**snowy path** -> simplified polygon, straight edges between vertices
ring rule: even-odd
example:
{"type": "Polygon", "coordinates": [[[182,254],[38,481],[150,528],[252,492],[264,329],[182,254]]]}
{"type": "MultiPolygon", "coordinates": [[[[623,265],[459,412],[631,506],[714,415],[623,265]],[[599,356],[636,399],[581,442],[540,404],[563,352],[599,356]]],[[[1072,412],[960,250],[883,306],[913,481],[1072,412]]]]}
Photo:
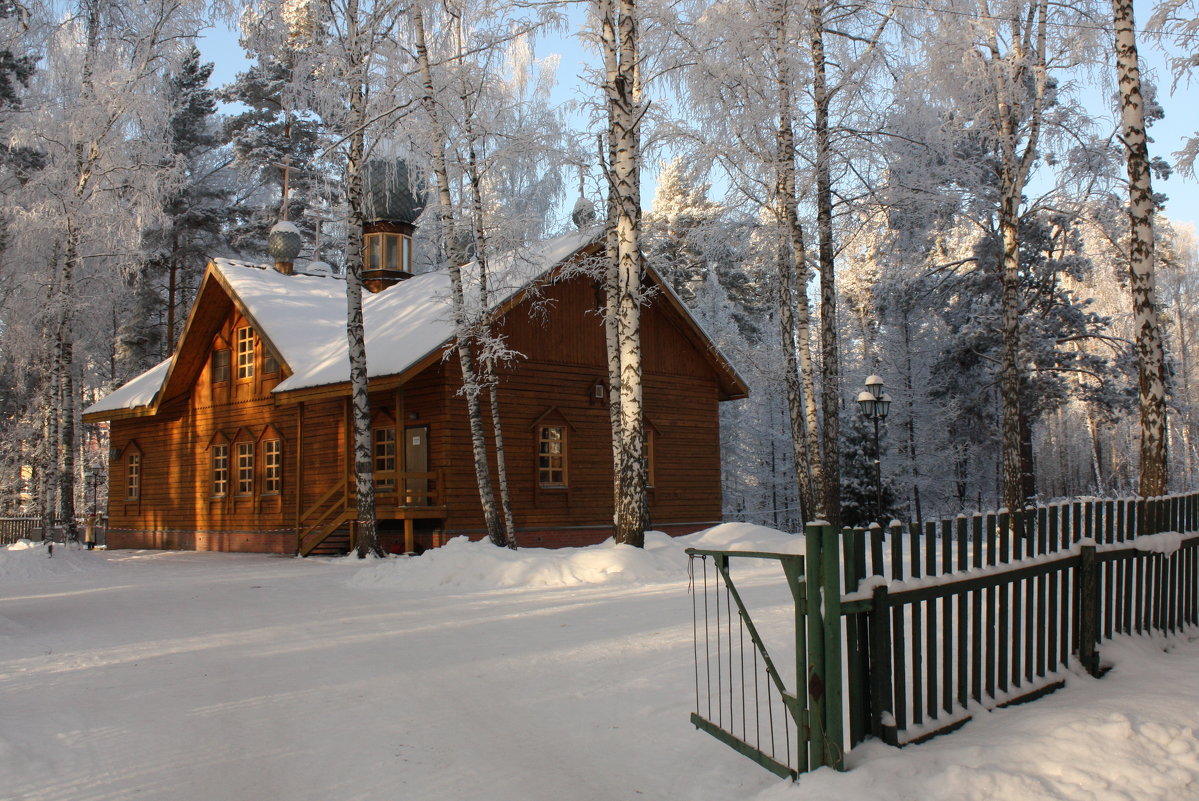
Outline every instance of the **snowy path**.
{"type": "Polygon", "coordinates": [[[670,543],[641,555],[603,545],[575,554],[572,571],[563,569],[563,553],[527,552],[502,558],[553,580],[540,587],[486,588],[484,577],[496,571],[482,550],[364,568],[354,560],[304,560],[248,555],[140,552],[64,552],[47,561],[42,550],[0,551],[0,799],[15,801],[113,801],[136,798],[188,801],[346,801],[357,799],[540,801],[563,799],[916,799],[1199,799],[1199,642],[1182,642],[1166,655],[1150,641],[1126,642],[1113,649],[1118,669],[1101,683],[1079,677],[1064,691],[1029,707],[987,715],[953,736],[901,752],[870,744],[850,756],[857,769],[841,776],[823,770],[792,787],[687,724],[694,700],[690,600],[681,546],[670,543]]]}

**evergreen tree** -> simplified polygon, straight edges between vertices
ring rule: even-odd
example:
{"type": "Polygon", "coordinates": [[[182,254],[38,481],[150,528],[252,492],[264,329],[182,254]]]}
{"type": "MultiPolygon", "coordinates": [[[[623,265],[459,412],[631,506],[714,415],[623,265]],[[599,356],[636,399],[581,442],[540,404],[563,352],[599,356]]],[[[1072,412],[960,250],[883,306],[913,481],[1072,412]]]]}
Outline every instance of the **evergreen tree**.
{"type": "Polygon", "coordinates": [[[840,449],[843,456],[841,479],[841,525],[848,527],[867,527],[876,522],[885,527],[891,519],[904,518],[902,507],[897,501],[896,487],[888,467],[885,472],[887,432],[884,424],[879,437],[880,454],[876,457],[872,424],[859,414],[849,413],[843,427],[840,449]],[[882,475],[881,485],[877,480],[875,459],[880,458],[879,470],[882,475]],[[881,508],[879,504],[879,486],[881,486],[881,508]]]}
{"type": "Polygon", "coordinates": [[[659,174],[651,211],[644,216],[645,234],[644,252],[649,262],[684,301],[689,303],[695,299],[698,287],[705,282],[709,261],[705,256],[704,234],[715,226],[721,209],[707,197],[709,186],[701,181],[686,165],[682,158],[678,157],[663,166],[659,174]]]}
{"type": "Polygon", "coordinates": [[[218,93],[220,99],[248,107],[227,119],[225,133],[239,177],[239,189],[234,203],[228,208],[225,235],[229,244],[236,252],[259,255],[265,253],[267,233],[277,221],[285,217],[301,230],[305,242],[315,242],[315,223],[308,210],[320,213],[337,205],[341,172],[333,165],[318,163],[318,157],[328,144],[322,120],[313,110],[316,79],[307,69],[301,40],[286,34],[287,28],[278,16],[278,9],[266,4],[261,14],[247,13],[243,19],[242,47],[255,58],[254,64],[218,93]],[[287,209],[284,215],[284,194],[285,182],[287,209]]]}
{"type": "Polygon", "coordinates": [[[206,86],[214,65],[201,63],[199,50],[192,46],[167,80],[166,96],[174,103],[167,127],[168,147],[163,171],[176,176],[176,189],[165,198],[161,224],[143,232],[145,259],[130,280],[132,295],[118,335],[118,355],[135,375],[172,352],[207,258],[220,244],[220,232],[229,197],[219,181],[218,129],[215,118],[216,94],[206,86]]]}

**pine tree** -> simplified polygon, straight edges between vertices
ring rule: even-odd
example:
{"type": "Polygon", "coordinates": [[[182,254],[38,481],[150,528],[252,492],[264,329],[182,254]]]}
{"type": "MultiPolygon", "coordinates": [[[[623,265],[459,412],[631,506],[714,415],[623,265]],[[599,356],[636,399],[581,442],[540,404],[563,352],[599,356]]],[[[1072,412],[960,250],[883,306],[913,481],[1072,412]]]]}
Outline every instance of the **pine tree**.
{"type": "Polygon", "coordinates": [[[220,164],[214,151],[219,143],[215,117],[216,94],[206,86],[214,65],[201,63],[199,50],[193,46],[169,77],[165,94],[174,104],[167,130],[169,140],[163,170],[179,177],[171,182],[177,188],[165,199],[162,224],[146,230],[143,236],[146,257],[131,280],[134,289],[131,306],[118,333],[120,356],[132,375],[141,372],[172,352],[206,258],[219,246],[222,223],[229,197],[216,179],[220,164]]]}
{"type": "Polygon", "coordinates": [[[707,198],[709,186],[701,181],[686,165],[681,156],[664,165],[659,174],[651,211],[644,216],[645,234],[645,254],[650,263],[668,282],[681,299],[689,303],[695,299],[698,288],[706,281],[709,262],[704,256],[706,233],[712,230],[720,213],[719,207],[707,198]]]}
{"type": "Polygon", "coordinates": [[[239,177],[238,196],[226,212],[225,237],[234,251],[256,255],[265,253],[267,232],[283,216],[285,175],[287,184],[287,219],[300,229],[305,242],[315,242],[315,224],[306,211],[320,212],[335,205],[340,190],[335,170],[323,169],[317,158],[329,143],[320,117],[307,107],[315,89],[314,78],[301,68],[300,41],[278,33],[282,22],[271,14],[246,20],[242,46],[256,61],[231,84],[219,90],[219,99],[248,107],[226,121],[225,136],[232,146],[233,162],[239,177]]]}

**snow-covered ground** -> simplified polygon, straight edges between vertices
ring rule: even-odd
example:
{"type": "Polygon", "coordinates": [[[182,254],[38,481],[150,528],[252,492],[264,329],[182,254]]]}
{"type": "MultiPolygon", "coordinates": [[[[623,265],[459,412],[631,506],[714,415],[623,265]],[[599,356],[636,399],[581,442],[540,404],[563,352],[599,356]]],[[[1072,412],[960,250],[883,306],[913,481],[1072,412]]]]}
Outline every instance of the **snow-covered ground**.
{"type": "Polygon", "coordinates": [[[852,752],[849,772],[818,771],[793,784],[779,780],[687,723],[695,698],[690,595],[684,546],[802,550],[802,539],[736,523],[678,540],[652,534],[644,551],[609,544],[582,549],[510,552],[458,541],[418,558],[376,562],[183,552],[46,550],[39,546],[0,547],[0,799],[15,801],[165,799],[175,801],[333,801],[380,799],[535,801],[634,799],[798,801],[802,799],[1036,800],[1199,799],[1199,633],[1172,642],[1141,637],[1104,645],[1103,655],[1116,666],[1102,681],[1074,675],[1065,689],[1027,706],[981,715],[957,733],[899,751],[872,742],[852,752]]]}

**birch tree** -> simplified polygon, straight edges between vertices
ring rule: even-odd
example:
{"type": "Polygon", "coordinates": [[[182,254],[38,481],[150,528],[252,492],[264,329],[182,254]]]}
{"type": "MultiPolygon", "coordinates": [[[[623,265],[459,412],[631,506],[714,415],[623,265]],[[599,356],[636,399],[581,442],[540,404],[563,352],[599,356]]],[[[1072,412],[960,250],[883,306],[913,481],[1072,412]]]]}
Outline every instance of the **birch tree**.
{"type": "Polygon", "coordinates": [[[438,101],[438,89],[435,83],[427,33],[428,27],[423,9],[417,4],[410,9],[415,55],[420,83],[420,103],[429,127],[429,148],[431,156],[439,234],[451,281],[451,293],[455,333],[455,348],[463,378],[463,391],[467,407],[476,480],[488,535],[495,545],[506,546],[508,539],[491,478],[481,400],[482,389],[477,370],[475,332],[468,315],[465,284],[462,272],[462,250],[454,245],[458,230],[454,215],[450,170],[446,149],[449,137],[438,101]]]}
{"type": "Polygon", "coordinates": [[[639,44],[639,12],[635,0],[594,0],[590,7],[603,61],[602,87],[606,113],[608,208],[607,258],[605,270],[606,337],[609,363],[614,469],[614,540],[619,543],[642,547],[649,520],[645,447],[641,343],[641,307],[644,301],[641,247],[640,175],[641,165],[641,123],[645,112],[639,44]]]}
{"type": "Polygon", "coordinates": [[[993,174],[972,193],[980,211],[989,204],[997,243],[998,277],[1000,289],[999,322],[1003,345],[997,370],[1001,427],[1002,505],[1015,513],[1024,508],[1027,474],[1032,470],[1021,454],[1023,441],[1021,398],[1026,365],[1021,364],[1020,219],[1029,210],[1025,195],[1042,156],[1067,136],[1076,141],[1085,134],[1089,122],[1072,107],[1065,89],[1051,74],[1071,69],[1096,52],[1094,8],[1086,5],[1070,7],[1051,6],[1046,0],[980,0],[955,6],[955,15],[932,15],[932,26],[924,35],[927,70],[922,76],[944,103],[955,104],[945,117],[965,148],[953,160],[965,163],[964,154],[972,151],[993,174]]]}
{"type": "Polygon", "coordinates": [[[357,557],[383,556],[377,529],[369,395],[369,377],[362,304],[363,278],[364,169],[370,154],[370,129],[376,118],[370,95],[380,85],[379,67],[390,49],[397,5],[387,0],[372,2],[318,3],[311,0],[283,0],[277,10],[289,48],[296,54],[293,74],[300,76],[300,102],[321,116],[326,125],[340,137],[336,144],[344,158],[343,185],[347,213],[345,251],[346,327],[349,367],[356,513],[355,528],[357,557]]]}
{"type": "Polygon", "coordinates": [[[40,7],[29,19],[32,34],[41,37],[46,68],[37,83],[38,98],[9,137],[17,145],[37,152],[44,166],[11,196],[14,239],[26,240],[18,246],[48,257],[46,242],[56,243],[45,306],[54,317],[47,320],[48,367],[45,393],[47,458],[44,473],[51,498],[46,514],[73,519],[77,489],[81,361],[78,351],[82,303],[79,290],[93,280],[122,280],[136,263],[141,225],[156,220],[172,181],[160,172],[165,153],[166,108],[155,100],[165,75],[204,24],[208,6],[197,2],[180,2],[152,7],[127,7],[104,0],[86,0],[77,6],[40,7]]]}
{"type": "MultiPolygon", "coordinates": [[[[1166,51],[1167,59],[1176,87],[1189,82],[1199,65],[1199,0],[1158,0],[1144,29],[1162,49],[1166,51]]],[[[1174,154],[1179,168],[1188,175],[1195,175],[1196,159],[1199,159],[1199,126],[1193,133],[1186,137],[1180,150],[1174,154]]]]}
{"type": "Polygon", "coordinates": [[[1156,298],[1153,217],[1155,208],[1147,142],[1145,99],[1142,92],[1132,0],[1111,0],[1115,30],[1115,59],[1121,111],[1121,133],[1119,138],[1125,148],[1129,195],[1128,215],[1130,226],[1128,253],[1138,368],[1138,388],[1140,427],[1140,467],[1139,494],[1147,497],[1165,494],[1167,483],[1167,452],[1166,390],[1164,380],[1164,348],[1159,324],[1156,298]]]}

